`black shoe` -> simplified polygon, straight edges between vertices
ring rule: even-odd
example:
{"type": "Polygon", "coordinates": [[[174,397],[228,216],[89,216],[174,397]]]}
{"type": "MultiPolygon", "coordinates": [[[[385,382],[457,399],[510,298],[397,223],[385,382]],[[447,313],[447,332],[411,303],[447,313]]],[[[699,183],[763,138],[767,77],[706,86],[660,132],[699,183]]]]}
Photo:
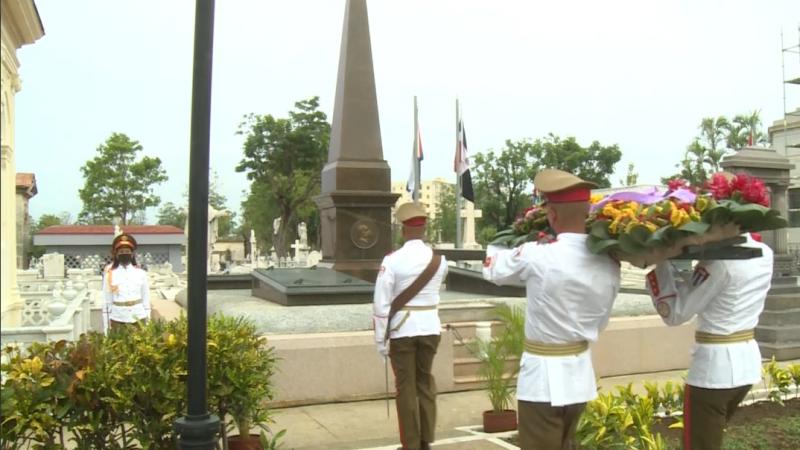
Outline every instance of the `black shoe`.
{"type": "Polygon", "coordinates": [[[431,449],[430,444],[424,441],[421,442],[420,450],[429,450],[431,449]]]}

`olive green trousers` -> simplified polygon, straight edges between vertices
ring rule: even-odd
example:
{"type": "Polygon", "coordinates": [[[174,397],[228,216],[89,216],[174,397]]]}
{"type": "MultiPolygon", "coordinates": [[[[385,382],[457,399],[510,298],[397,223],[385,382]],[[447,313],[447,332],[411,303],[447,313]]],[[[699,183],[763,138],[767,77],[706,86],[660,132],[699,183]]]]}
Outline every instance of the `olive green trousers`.
{"type": "Polygon", "coordinates": [[[440,335],[427,335],[390,339],[389,355],[396,381],[396,405],[399,425],[400,439],[404,449],[417,450],[434,441],[436,418],[436,387],[432,369],[433,362],[440,340],[440,335]]]}
{"type": "Polygon", "coordinates": [[[752,385],[748,385],[727,389],[711,389],[695,387],[687,384],[684,391],[684,410],[683,414],[684,422],[683,449],[688,450],[717,450],[722,448],[724,429],[738,407],[739,403],[744,399],[752,385]]]}
{"type": "Polygon", "coordinates": [[[531,402],[519,400],[518,405],[518,419],[519,441],[521,450],[572,450],[578,448],[575,436],[578,421],[587,403],[581,403],[555,407],[548,402],[531,402]]]}

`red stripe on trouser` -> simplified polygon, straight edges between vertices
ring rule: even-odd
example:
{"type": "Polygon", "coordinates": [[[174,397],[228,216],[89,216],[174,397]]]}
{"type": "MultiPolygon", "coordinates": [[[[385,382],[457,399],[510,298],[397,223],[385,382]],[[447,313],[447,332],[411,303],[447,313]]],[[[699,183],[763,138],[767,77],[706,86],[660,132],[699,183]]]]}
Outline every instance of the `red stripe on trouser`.
{"type": "Polygon", "coordinates": [[[687,383],[684,388],[684,397],[683,426],[683,432],[684,450],[691,450],[691,423],[690,400],[690,387],[687,383]]]}

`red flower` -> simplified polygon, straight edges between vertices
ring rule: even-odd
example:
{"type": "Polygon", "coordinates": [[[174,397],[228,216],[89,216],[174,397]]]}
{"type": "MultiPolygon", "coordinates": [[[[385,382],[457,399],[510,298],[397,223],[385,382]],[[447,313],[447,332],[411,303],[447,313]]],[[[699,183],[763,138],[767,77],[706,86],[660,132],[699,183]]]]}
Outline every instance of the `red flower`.
{"type": "Polygon", "coordinates": [[[711,181],[706,182],[707,189],[711,192],[712,196],[715,200],[725,199],[730,198],[733,191],[731,184],[724,175],[718,173],[713,175],[711,181]]]}
{"type": "Polygon", "coordinates": [[[668,182],[668,189],[671,191],[675,191],[681,188],[685,188],[688,189],[689,187],[689,183],[685,180],[678,178],[674,179],[673,179],[668,182]]]}
{"type": "Polygon", "coordinates": [[[766,207],[770,207],[770,201],[767,188],[761,180],[756,178],[751,178],[749,183],[741,189],[741,197],[747,202],[759,204],[766,207]]]}

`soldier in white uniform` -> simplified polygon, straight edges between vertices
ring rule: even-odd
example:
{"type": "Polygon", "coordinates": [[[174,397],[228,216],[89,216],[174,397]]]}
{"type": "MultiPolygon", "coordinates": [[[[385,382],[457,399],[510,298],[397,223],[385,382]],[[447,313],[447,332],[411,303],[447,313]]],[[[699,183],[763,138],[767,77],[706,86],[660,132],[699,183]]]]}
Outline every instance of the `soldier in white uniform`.
{"type": "Polygon", "coordinates": [[[137,248],[136,240],[130,235],[123,233],[116,237],[112,244],[113,262],[104,269],[102,290],[104,299],[103,314],[103,328],[106,333],[110,329],[139,323],[150,318],[151,308],[147,273],[137,266],[133,251],[137,248]]]}
{"type": "Polygon", "coordinates": [[[771,249],[748,234],[744,246],[762,249],[762,256],[754,259],[701,261],[696,266],[691,279],[685,280],[675,271],[669,262],[660,263],[647,276],[647,282],[655,308],[667,325],[676,326],[697,317],[694,349],[686,383],[684,401],[684,449],[707,450],[721,449],[724,427],[753,384],[761,381],[761,356],[758,345],[754,338],[754,330],[764,306],[765,299],[770,288],[773,269],[773,253],[771,249]]]}
{"type": "Polygon", "coordinates": [[[498,284],[526,286],[527,296],[525,335],[525,351],[521,357],[517,388],[520,445],[523,450],[542,449],[577,449],[574,437],[578,420],[587,402],[595,398],[597,389],[589,346],[606,326],[620,285],[620,265],[609,256],[592,254],[588,248],[585,221],[589,210],[590,188],[595,185],[563,171],[548,169],[539,172],[533,182],[546,201],[548,221],[557,234],[555,241],[547,243],[527,243],[512,250],[489,245],[483,271],[484,278],[498,284]]]}
{"type": "Polygon", "coordinates": [[[423,206],[418,203],[406,203],[397,208],[396,219],[403,224],[404,246],[385,257],[376,280],[374,299],[374,318],[375,340],[379,353],[390,358],[396,381],[396,403],[402,449],[427,449],[434,440],[436,417],[436,388],[432,370],[433,360],[439,344],[441,325],[437,309],[441,285],[447,273],[447,263],[444,257],[433,255],[433,250],[422,241],[425,232],[426,214],[423,206]],[[409,300],[398,310],[398,298],[409,300]],[[397,313],[390,318],[390,310],[397,313]]]}

